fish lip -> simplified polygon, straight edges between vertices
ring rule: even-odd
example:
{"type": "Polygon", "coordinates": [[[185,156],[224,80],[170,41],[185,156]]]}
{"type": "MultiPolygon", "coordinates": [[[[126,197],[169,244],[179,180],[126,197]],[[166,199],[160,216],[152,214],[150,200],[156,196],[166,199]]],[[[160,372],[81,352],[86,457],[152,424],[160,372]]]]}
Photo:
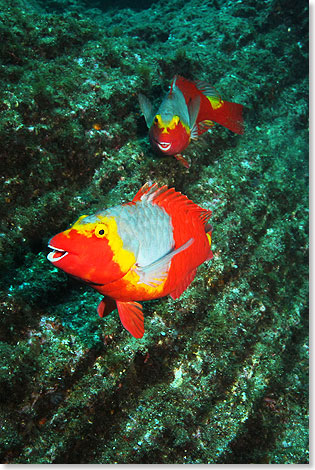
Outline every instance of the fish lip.
{"type": "Polygon", "coordinates": [[[64,250],[53,246],[49,244],[48,247],[52,249],[53,251],[52,250],[49,254],[48,252],[47,258],[50,262],[54,263],[58,262],[70,253],[64,250]],[[63,253],[57,258],[53,258],[56,253],[57,252],[63,253]]]}
{"type": "Polygon", "coordinates": [[[158,142],[156,141],[157,144],[159,148],[162,152],[166,152],[166,151],[170,150],[172,144],[167,142],[158,142]]]}

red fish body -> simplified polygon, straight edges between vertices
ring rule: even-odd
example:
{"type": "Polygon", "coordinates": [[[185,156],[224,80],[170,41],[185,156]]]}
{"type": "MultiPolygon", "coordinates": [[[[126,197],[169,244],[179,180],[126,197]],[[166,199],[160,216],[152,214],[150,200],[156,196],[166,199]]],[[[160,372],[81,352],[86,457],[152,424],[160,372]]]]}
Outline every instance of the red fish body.
{"type": "Polygon", "coordinates": [[[212,258],[211,243],[211,226],[207,223],[212,211],[202,209],[180,193],[163,186],[159,188],[157,184],[150,185],[146,184],[138,192],[131,202],[102,211],[90,216],[82,216],[69,229],[54,236],[49,242],[49,246],[53,251],[48,254],[48,260],[67,273],[87,283],[104,296],[98,308],[99,316],[105,316],[117,307],[122,324],[135,338],[141,338],[144,333],[142,306],[138,301],[155,299],[169,295],[173,298],[178,298],[194,279],[197,267],[205,261],[212,258]]]}
{"type": "Polygon", "coordinates": [[[156,114],[154,112],[151,104],[147,98],[141,94],[139,96],[139,103],[149,129],[149,135],[151,144],[154,150],[165,155],[173,155],[177,158],[187,167],[189,166],[180,154],[189,144],[192,139],[196,139],[216,123],[220,124],[225,127],[238,134],[244,134],[242,112],[243,106],[239,104],[225,101],[223,101],[215,89],[206,83],[201,81],[197,81],[193,82],[180,76],[175,76],[172,82],[170,90],[167,96],[165,97],[156,114]]]}

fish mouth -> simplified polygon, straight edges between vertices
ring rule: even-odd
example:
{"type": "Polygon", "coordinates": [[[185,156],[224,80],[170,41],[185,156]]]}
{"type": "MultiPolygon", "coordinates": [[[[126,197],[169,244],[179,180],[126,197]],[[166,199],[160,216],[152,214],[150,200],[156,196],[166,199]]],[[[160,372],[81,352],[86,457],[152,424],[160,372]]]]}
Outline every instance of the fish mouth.
{"type": "Polygon", "coordinates": [[[57,248],[51,245],[49,245],[47,246],[53,250],[47,256],[47,258],[50,262],[55,263],[59,261],[69,254],[67,251],[57,248]]]}
{"type": "Polygon", "coordinates": [[[161,151],[164,152],[168,151],[171,147],[171,143],[165,142],[156,142],[161,151]]]}

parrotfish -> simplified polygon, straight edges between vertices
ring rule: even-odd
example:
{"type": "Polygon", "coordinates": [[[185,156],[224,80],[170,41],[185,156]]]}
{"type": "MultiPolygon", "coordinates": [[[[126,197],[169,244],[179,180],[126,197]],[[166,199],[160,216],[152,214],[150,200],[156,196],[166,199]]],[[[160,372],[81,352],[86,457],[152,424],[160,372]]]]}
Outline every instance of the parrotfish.
{"type": "Polygon", "coordinates": [[[192,139],[196,139],[216,123],[220,124],[237,134],[243,134],[244,130],[242,113],[243,105],[222,100],[217,91],[206,82],[198,80],[194,82],[179,76],[175,76],[172,82],[169,93],[165,97],[156,114],[150,101],[143,95],[139,93],[139,104],[149,129],[149,138],[153,149],[158,153],[166,155],[174,155],[187,169],[190,165],[181,154],[187,147],[192,139]]]}
{"type": "Polygon", "coordinates": [[[51,238],[48,245],[51,250],[47,258],[55,266],[87,284],[103,295],[97,310],[100,317],[107,315],[117,307],[120,319],[124,327],[136,338],[141,338],[144,333],[144,321],[142,307],[139,302],[163,297],[169,295],[174,299],[178,298],[194,279],[197,267],[213,257],[211,249],[211,239],[212,227],[208,222],[212,212],[202,208],[173,188],[146,183],[137,193],[131,202],[103,210],[91,215],[83,215],[69,228],[51,238]]]}

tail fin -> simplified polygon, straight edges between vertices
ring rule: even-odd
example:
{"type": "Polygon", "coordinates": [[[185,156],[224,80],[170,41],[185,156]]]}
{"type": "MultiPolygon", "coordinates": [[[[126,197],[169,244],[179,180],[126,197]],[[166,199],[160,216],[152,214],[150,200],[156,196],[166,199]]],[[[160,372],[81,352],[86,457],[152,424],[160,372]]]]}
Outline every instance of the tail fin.
{"type": "Polygon", "coordinates": [[[205,229],[206,235],[208,239],[209,245],[209,251],[208,256],[206,260],[210,260],[213,258],[213,254],[211,249],[212,237],[212,232],[213,228],[211,224],[208,222],[206,222],[205,225],[205,229]]]}
{"type": "Polygon", "coordinates": [[[238,134],[244,134],[244,126],[242,114],[243,109],[243,105],[237,103],[222,101],[222,105],[213,111],[213,115],[211,117],[212,120],[234,132],[238,134]]]}

